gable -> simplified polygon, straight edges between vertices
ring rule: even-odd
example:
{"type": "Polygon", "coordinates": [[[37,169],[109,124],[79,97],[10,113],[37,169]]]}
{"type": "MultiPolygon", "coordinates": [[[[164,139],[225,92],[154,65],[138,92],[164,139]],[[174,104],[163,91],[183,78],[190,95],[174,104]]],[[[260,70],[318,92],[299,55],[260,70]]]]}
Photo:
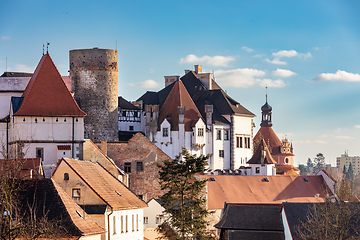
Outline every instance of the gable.
{"type": "Polygon", "coordinates": [[[20,116],[86,116],[86,114],[80,109],[66,86],[66,85],[49,55],[50,54],[45,54],[41,59],[35,71],[22,95],[23,101],[19,110],[15,112],[15,115],[20,116]]]}

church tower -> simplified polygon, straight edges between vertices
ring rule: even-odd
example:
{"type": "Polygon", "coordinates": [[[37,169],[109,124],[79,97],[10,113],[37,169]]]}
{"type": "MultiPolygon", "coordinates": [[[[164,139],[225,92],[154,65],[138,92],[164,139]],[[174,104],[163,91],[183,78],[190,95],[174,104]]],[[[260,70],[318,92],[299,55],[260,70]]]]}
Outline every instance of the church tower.
{"type": "Polygon", "coordinates": [[[262,115],[262,121],[260,125],[262,127],[272,127],[272,119],[271,121],[272,115],[272,107],[268,104],[267,99],[267,93],[266,96],[266,103],[261,107],[262,115]]]}

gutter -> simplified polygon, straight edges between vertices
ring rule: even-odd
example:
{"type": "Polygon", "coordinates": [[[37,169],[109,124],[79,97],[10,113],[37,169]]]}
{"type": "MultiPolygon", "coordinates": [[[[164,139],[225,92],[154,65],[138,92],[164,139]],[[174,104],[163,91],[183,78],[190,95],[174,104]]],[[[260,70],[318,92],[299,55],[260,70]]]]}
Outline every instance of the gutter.
{"type": "Polygon", "coordinates": [[[74,143],[75,139],[74,132],[74,118],[76,117],[72,117],[72,157],[74,160],[74,143]]]}
{"type": "Polygon", "coordinates": [[[113,211],[112,207],[111,210],[110,214],[108,214],[108,240],[110,240],[111,231],[110,230],[110,215],[112,215],[113,211]]]}

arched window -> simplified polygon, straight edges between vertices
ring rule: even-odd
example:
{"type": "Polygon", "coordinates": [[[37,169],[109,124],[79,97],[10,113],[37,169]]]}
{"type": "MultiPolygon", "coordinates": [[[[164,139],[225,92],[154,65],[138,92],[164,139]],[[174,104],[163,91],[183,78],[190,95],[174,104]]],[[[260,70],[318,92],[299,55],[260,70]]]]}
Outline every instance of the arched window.
{"type": "Polygon", "coordinates": [[[68,173],[64,173],[64,180],[69,180],[69,174],[68,173]]]}

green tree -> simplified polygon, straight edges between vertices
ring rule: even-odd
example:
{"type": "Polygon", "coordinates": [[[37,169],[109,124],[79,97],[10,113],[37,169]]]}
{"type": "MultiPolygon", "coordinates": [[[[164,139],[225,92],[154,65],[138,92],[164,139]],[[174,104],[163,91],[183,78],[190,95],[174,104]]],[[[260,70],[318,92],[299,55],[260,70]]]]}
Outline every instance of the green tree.
{"type": "Polygon", "coordinates": [[[206,228],[208,224],[206,218],[209,213],[205,207],[206,200],[204,192],[204,188],[207,180],[196,177],[195,174],[204,171],[206,167],[208,156],[200,155],[202,156],[191,155],[184,147],[182,153],[173,160],[166,160],[161,164],[158,165],[159,169],[159,176],[161,188],[167,192],[159,198],[164,203],[165,209],[165,216],[168,216],[162,224],[158,227],[158,231],[164,235],[166,239],[206,239],[206,228]]]}
{"type": "Polygon", "coordinates": [[[299,164],[298,168],[300,171],[300,175],[307,175],[308,173],[308,168],[303,164],[299,164]]]}

